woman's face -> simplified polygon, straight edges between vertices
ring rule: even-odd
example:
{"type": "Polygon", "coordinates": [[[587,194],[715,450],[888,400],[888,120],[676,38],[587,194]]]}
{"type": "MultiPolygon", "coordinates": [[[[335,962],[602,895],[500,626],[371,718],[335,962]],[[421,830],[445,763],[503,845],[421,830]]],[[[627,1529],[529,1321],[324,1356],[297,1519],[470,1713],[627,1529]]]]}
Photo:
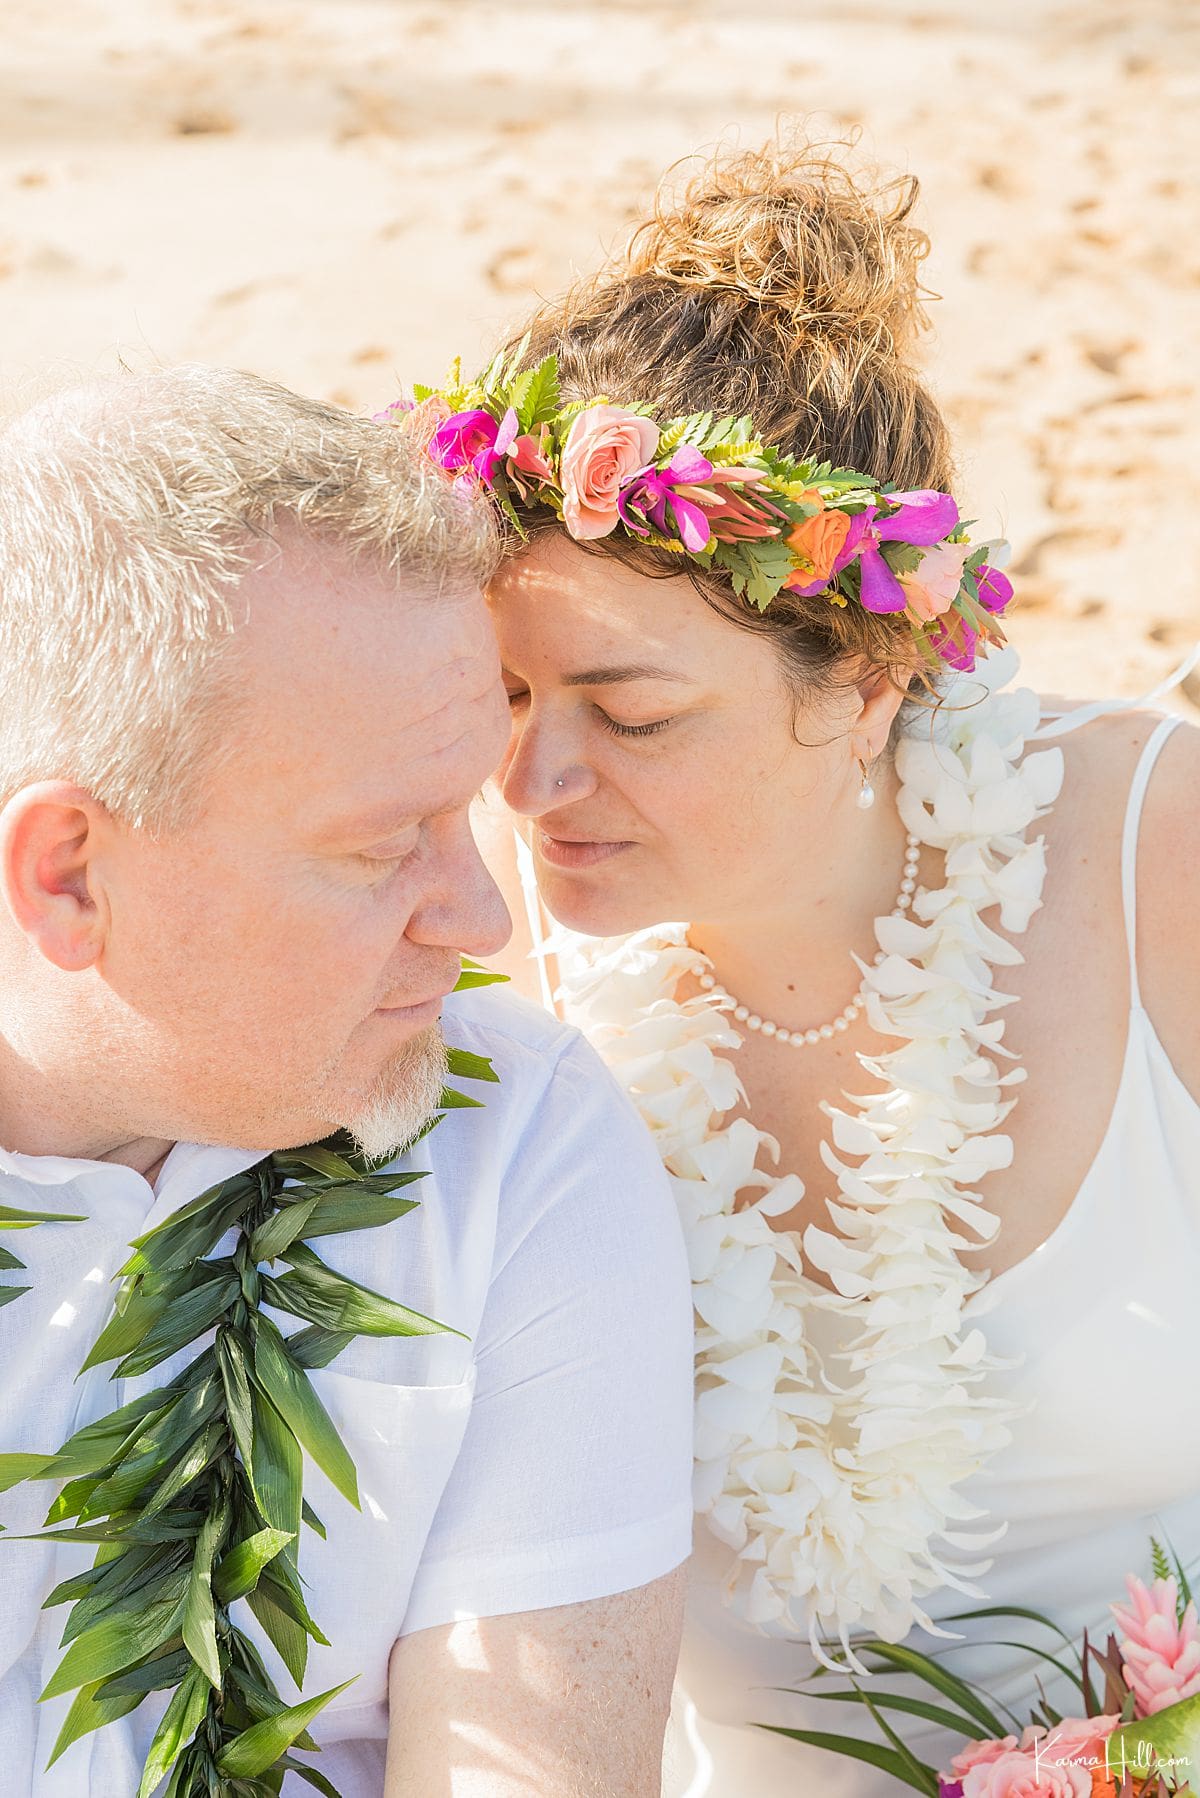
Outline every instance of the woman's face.
{"type": "Polygon", "coordinates": [[[797,709],[770,638],[741,629],[713,611],[686,579],[654,580],[552,534],[537,539],[526,554],[503,565],[489,594],[510,701],[513,734],[496,778],[507,806],[527,821],[541,892],[554,918],[587,934],[616,934],[670,920],[716,923],[787,909],[802,888],[826,891],[838,844],[830,819],[844,816],[859,779],[847,737],[861,706],[855,689],[823,699],[819,713],[797,709]]]}

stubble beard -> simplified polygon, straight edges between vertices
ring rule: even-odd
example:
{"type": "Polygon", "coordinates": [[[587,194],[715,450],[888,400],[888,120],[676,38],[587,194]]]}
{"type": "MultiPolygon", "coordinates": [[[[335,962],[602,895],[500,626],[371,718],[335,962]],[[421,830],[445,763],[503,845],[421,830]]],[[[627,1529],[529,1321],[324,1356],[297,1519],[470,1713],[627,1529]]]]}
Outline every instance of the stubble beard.
{"type": "Polygon", "coordinates": [[[364,1155],[376,1160],[388,1158],[414,1139],[438,1109],[447,1073],[446,1049],[439,1024],[432,1025],[406,1043],[381,1072],[359,1109],[343,1122],[364,1155]]]}

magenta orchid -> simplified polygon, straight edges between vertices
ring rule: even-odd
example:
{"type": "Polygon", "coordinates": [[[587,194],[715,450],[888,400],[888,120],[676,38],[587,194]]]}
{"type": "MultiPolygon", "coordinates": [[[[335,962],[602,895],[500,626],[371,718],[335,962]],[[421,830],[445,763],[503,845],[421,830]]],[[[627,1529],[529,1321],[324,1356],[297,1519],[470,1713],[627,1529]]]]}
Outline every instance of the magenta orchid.
{"type": "Polygon", "coordinates": [[[979,604],[993,616],[1002,614],[1015,595],[1012,584],[1002,572],[984,563],[977,571],[979,604]]]}
{"type": "Polygon", "coordinates": [[[940,659],[957,671],[970,672],[975,668],[980,633],[965,618],[953,613],[944,621],[935,621],[928,633],[928,642],[940,659]]]}
{"type": "Polygon", "coordinates": [[[705,549],[713,535],[705,508],[688,494],[688,489],[712,474],[714,465],[697,450],[685,445],[661,468],[650,465],[643,467],[623,489],[618,502],[619,514],[626,527],[639,536],[648,537],[651,527],[661,536],[680,541],[686,550],[694,553],[705,549]]]}
{"type": "Polygon", "coordinates": [[[490,488],[494,485],[495,471],[517,436],[519,427],[516,411],[510,407],[499,421],[486,411],[478,409],[453,414],[438,427],[430,441],[430,455],[444,468],[455,471],[470,467],[484,484],[490,488]]]}

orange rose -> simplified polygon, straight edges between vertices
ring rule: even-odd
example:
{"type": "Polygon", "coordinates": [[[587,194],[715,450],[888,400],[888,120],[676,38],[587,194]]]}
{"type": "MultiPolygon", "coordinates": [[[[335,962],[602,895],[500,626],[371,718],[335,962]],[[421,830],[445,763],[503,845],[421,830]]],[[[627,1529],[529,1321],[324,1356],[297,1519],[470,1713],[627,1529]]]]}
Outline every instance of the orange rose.
{"type": "MultiPolygon", "coordinates": [[[[840,510],[824,510],[822,501],[822,509],[795,526],[785,540],[801,561],[801,571],[809,581],[828,580],[850,529],[851,517],[840,510]]],[[[803,498],[820,500],[820,495],[807,491],[803,498]]]]}

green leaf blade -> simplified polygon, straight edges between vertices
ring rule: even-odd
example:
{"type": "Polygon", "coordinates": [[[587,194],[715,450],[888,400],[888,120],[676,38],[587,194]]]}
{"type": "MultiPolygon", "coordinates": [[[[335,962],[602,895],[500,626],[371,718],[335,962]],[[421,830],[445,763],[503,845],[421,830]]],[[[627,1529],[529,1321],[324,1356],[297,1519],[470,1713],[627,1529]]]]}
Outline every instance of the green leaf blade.
{"type": "Polygon", "coordinates": [[[293,1433],[267,1396],[256,1391],[253,1398],[254,1438],[251,1478],[255,1499],[268,1525],[294,1537],[299,1534],[302,1502],[302,1463],[300,1447],[293,1433]]]}
{"type": "Polygon", "coordinates": [[[275,1716],[251,1726],[225,1748],[218,1761],[219,1771],[228,1777],[253,1778],[260,1776],[280,1758],[320,1712],[355,1681],[350,1680],[313,1698],[287,1708],[275,1716]]]}
{"type": "Polygon", "coordinates": [[[55,1697],[120,1673],[163,1647],[178,1631],[183,1615],[183,1601],[169,1599],[151,1604],[139,1615],[114,1619],[100,1624],[79,1637],[70,1647],[41,1694],[42,1699],[55,1697]]]}
{"type": "Polygon", "coordinates": [[[83,1687],[77,1692],[64,1720],[47,1763],[47,1771],[72,1744],[87,1735],[128,1714],[138,1707],[145,1695],[127,1693],[105,1697],[101,1695],[102,1682],[97,1681],[83,1687]]]}
{"type": "Polygon", "coordinates": [[[267,1319],[260,1319],[254,1352],[253,1373],[269,1400],[328,1479],[357,1510],[360,1503],[356,1473],[352,1459],[303,1369],[291,1360],[281,1337],[267,1319]]]}
{"type": "Polygon", "coordinates": [[[206,1518],[198,1535],[184,1607],[181,1630],[185,1645],[196,1664],[215,1690],[221,1690],[222,1670],[216,1637],[215,1610],[212,1583],[214,1561],[228,1524],[228,1512],[224,1507],[206,1518]]]}
{"type": "Polygon", "coordinates": [[[240,1294],[240,1282],[232,1274],[204,1283],[176,1297],[161,1317],[148,1330],[135,1350],[120,1361],[113,1377],[128,1378],[146,1373],[178,1352],[214,1325],[240,1294]]]}
{"type": "Polygon", "coordinates": [[[999,1718],[976,1694],[972,1687],[918,1651],[902,1645],[873,1640],[862,1646],[862,1652],[868,1651],[903,1671],[914,1675],[933,1687],[978,1723],[987,1737],[1002,1738],[1006,1731],[999,1718]]]}
{"type": "Polygon", "coordinates": [[[192,1667],[174,1692],[150,1746],[136,1798],[149,1798],[162,1779],[168,1774],[195,1734],[206,1716],[209,1700],[209,1685],[199,1667],[192,1667]]]}
{"type": "Polygon", "coordinates": [[[0,1493],[26,1481],[55,1477],[54,1469],[57,1458],[53,1455],[42,1455],[31,1453],[0,1453],[0,1493]]]}
{"type": "Polygon", "coordinates": [[[221,1605],[227,1605],[249,1594],[257,1584],[262,1571],[295,1538],[291,1532],[268,1527],[241,1541],[226,1553],[221,1562],[214,1581],[214,1592],[221,1605]]]}
{"type": "Polygon", "coordinates": [[[911,1772],[902,1757],[894,1750],[877,1743],[815,1731],[755,1723],[754,1727],[846,1757],[858,1760],[882,1770],[901,1783],[926,1795],[929,1790],[928,1784],[911,1772]]]}

